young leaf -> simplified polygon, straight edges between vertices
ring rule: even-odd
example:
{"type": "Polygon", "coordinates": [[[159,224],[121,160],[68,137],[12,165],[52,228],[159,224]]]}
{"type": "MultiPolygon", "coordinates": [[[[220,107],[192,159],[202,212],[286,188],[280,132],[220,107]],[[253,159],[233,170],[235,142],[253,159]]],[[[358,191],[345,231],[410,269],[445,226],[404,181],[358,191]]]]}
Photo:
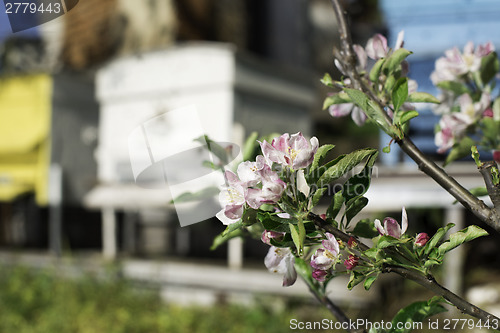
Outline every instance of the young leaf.
{"type": "Polygon", "coordinates": [[[368,291],[371,287],[374,282],[375,282],[378,277],[378,274],[374,276],[367,277],[364,283],[364,289],[368,291]]]}
{"type": "Polygon", "coordinates": [[[379,233],[376,228],[375,229],[374,222],[370,219],[363,219],[359,221],[358,221],[353,230],[352,233],[353,234],[360,237],[367,238],[373,238],[379,235],[379,233]]]}
{"type": "Polygon", "coordinates": [[[361,272],[355,271],[351,271],[350,279],[348,283],[348,289],[351,290],[358,284],[362,282],[365,278],[365,275],[361,272]]]}
{"type": "Polygon", "coordinates": [[[236,230],[241,229],[242,226],[243,228],[243,222],[244,221],[240,220],[227,226],[226,229],[222,232],[221,236],[224,237],[228,236],[230,233],[236,230]]]}
{"type": "Polygon", "coordinates": [[[319,81],[322,83],[327,86],[332,87],[334,87],[333,82],[333,80],[329,73],[325,73],[323,78],[319,81]]]}
{"type": "Polygon", "coordinates": [[[300,223],[297,225],[289,224],[290,231],[293,242],[300,256],[302,254],[305,236],[305,229],[303,223],[298,222],[300,223]]]}
{"type": "Polygon", "coordinates": [[[241,229],[237,229],[225,234],[225,236],[223,236],[223,232],[215,237],[211,246],[210,249],[212,251],[216,250],[217,248],[225,243],[229,240],[233,238],[239,237],[243,235],[243,233],[241,229]]]}
{"type": "Polygon", "coordinates": [[[379,80],[380,75],[381,71],[386,59],[385,58],[381,58],[376,62],[370,71],[369,76],[370,81],[374,83],[377,83],[379,80]]]}
{"type": "Polygon", "coordinates": [[[316,286],[315,280],[312,276],[311,266],[305,261],[301,258],[296,256],[294,265],[297,273],[299,275],[305,280],[308,285],[312,287],[316,286]]]}
{"type": "Polygon", "coordinates": [[[318,170],[317,170],[324,160],[327,155],[335,146],[330,144],[325,144],[327,145],[323,145],[318,148],[316,153],[314,156],[314,158],[309,170],[308,174],[314,174],[318,172],[318,170]]]}
{"type": "Polygon", "coordinates": [[[389,76],[389,74],[394,72],[398,69],[401,64],[412,52],[407,50],[403,48],[399,48],[401,49],[396,50],[388,57],[383,66],[382,70],[389,76]]]}
{"type": "Polygon", "coordinates": [[[424,253],[425,255],[429,255],[430,253],[438,244],[445,236],[448,231],[456,225],[452,223],[448,224],[443,228],[439,228],[435,234],[432,237],[426,244],[424,248],[424,253]]]}
{"type": "MultiPolygon", "coordinates": [[[[394,108],[394,112],[397,114],[403,104],[406,100],[408,96],[408,78],[406,77],[402,77],[397,80],[395,85],[392,91],[392,100],[394,108]]],[[[393,118],[396,119],[396,117],[393,118]]]]}
{"type": "Polygon", "coordinates": [[[355,199],[348,205],[346,205],[346,210],[345,215],[347,220],[347,224],[348,226],[350,222],[368,203],[368,199],[362,196],[355,199]]]}
{"type": "Polygon", "coordinates": [[[311,204],[312,207],[314,207],[318,204],[320,199],[322,198],[324,194],[328,189],[329,188],[325,187],[323,188],[318,188],[315,192],[312,199],[311,204]]]}
{"type": "Polygon", "coordinates": [[[412,103],[431,103],[440,104],[440,103],[439,99],[428,93],[422,92],[413,92],[413,93],[409,95],[406,101],[412,103]]]}
{"type": "Polygon", "coordinates": [[[420,114],[415,110],[411,110],[403,112],[402,112],[400,116],[400,124],[404,124],[408,122],[410,120],[418,116],[420,114]]]}
{"type": "Polygon", "coordinates": [[[382,249],[398,245],[400,242],[400,240],[391,236],[384,235],[382,236],[381,236],[376,245],[378,249],[382,249]]]}
{"type": "Polygon", "coordinates": [[[428,301],[422,301],[413,303],[400,310],[392,320],[392,329],[388,332],[393,333],[404,333],[411,332],[413,327],[412,323],[421,322],[430,317],[437,314],[448,311],[441,304],[446,302],[442,297],[435,297],[428,301]]]}
{"type": "Polygon", "coordinates": [[[337,216],[344,202],[344,198],[343,193],[340,191],[335,193],[329,206],[326,213],[327,217],[333,219],[337,216]]]}
{"type": "Polygon", "coordinates": [[[440,245],[438,249],[440,257],[441,256],[459,246],[462,244],[483,236],[487,236],[489,234],[484,230],[476,225],[472,225],[454,234],[450,235],[449,240],[440,245]]]}
{"type": "Polygon", "coordinates": [[[339,92],[339,93],[326,97],[323,104],[323,110],[326,109],[330,106],[336,104],[352,103],[352,101],[349,96],[344,92],[339,92]]]}
{"type": "Polygon", "coordinates": [[[369,148],[355,151],[345,156],[334,165],[327,169],[321,176],[317,183],[318,187],[324,187],[329,185],[333,181],[341,177],[366,158],[374,155],[378,151],[374,149],[369,148]]]}
{"type": "Polygon", "coordinates": [[[471,146],[475,145],[475,141],[471,138],[467,136],[465,136],[460,142],[456,143],[451,150],[448,155],[445,161],[444,166],[448,165],[450,163],[455,160],[463,158],[469,155],[471,150],[471,146]]]}

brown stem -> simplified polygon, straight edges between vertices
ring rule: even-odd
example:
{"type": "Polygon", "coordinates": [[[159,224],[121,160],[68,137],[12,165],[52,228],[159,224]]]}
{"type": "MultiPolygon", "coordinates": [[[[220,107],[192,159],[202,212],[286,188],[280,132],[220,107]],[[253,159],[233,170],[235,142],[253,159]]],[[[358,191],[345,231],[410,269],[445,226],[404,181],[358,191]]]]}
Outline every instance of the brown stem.
{"type": "Polygon", "coordinates": [[[484,322],[489,321],[500,321],[500,319],[495,316],[468,302],[441,285],[431,276],[424,276],[416,272],[414,272],[408,269],[396,266],[387,266],[383,272],[386,273],[393,272],[405,278],[413,281],[421,285],[446,299],[462,312],[479,319],[484,322]]]}
{"type": "MultiPolygon", "coordinates": [[[[500,319],[470,303],[439,284],[432,276],[425,276],[415,271],[405,268],[397,266],[388,266],[381,272],[386,273],[393,272],[403,277],[414,281],[438,295],[443,297],[464,313],[468,314],[484,321],[489,320],[498,320],[500,323],[500,319]]],[[[317,227],[328,232],[333,234],[337,238],[345,242],[349,240],[351,236],[334,227],[315,214],[309,213],[307,218],[314,222],[317,227]]],[[[358,240],[358,246],[361,251],[365,251],[370,248],[358,240]]]]}
{"type": "MultiPolygon", "coordinates": [[[[394,138],[403,151],[416,162],[420,170],[432,178],[466,208],[471,211],[474,215],[500,233],[500,213],[493,209],[491,209],[450,176],[417,148],[410,138],[404,137],[401,139],[394,137],[394,138]]],[[[361,90],[377,103],[382,110],[385,108],[383,104],[364,83],[355,67],[356,60],[352,45],[352,40],[347,25],[344,12],[340,4],[339,0],[331,0],[338,23],[342,48],[345,57],[344,61],[347,73],[353,82],[355,87],[361,90]]],[[[387,113],[383,112],[382,114],[386,122],[391,125],[392,121],[387,113]]]]}

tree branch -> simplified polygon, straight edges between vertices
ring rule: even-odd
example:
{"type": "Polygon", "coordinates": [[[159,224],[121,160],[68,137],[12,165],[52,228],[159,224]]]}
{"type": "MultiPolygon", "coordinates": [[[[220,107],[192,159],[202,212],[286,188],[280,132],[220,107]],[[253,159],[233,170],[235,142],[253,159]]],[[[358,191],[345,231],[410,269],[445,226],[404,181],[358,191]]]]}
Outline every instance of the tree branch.
{"type": "Polygon", "coordinates": [[[413,281],[423,286],[436,294],[441,296],[447,300],[464,313],[477,318],[484,322],[493,320],[500,321],[500,319],[495,316],[468,302],[441,285],[431,276],[426,277],[416,272],[414,272],[408,269],[396,266],[387,266],[383,272],[384,273],[393,272],[405,278],[413,281]]]}
{"type": "MultiPolygon", "coordinates": [[[[466,208],[471,211],[474,215],[500,233],[500,213],[484,204],[485,203],[472,194],[431,160],[417,148],[410,138],[404,136],[402,139],[394,138],[403,151],[416,162],[420,170],[432,178],[466,208]]],[[[385,106],[364,83],[356,69],[356,59],[352,44],[352,40],[347,25],[344,12],[340,4],[339,0],[331,0],[337,20],[343,52],[345,57],[345,65],[347,73],[353,82],[355,87],[359,89],[369,96],[371,100],[377,103],[383,111],[385,106]]],[[[384,120],[391,126],[392,121],[387,113],[383,112],[384,120]]]]}
{"type": "MultiPolygon", "coordinates": [[[[430,275],[426,276],[406,268],[391,265],[385,267],[382,273],[388,273],[392,272],[417,283],[428,289],[438,295],[443,297],[464,313],[485,321],[494,319],[500,321],[500,319],[493,315],[468,302],[464,299],[442,286],[430,275]]],[[[330,233],[344,242],[348,242],[351,236],[334,227],[315,214],[309,213],[307,218],[314,222],[317,227],[330,233]]],[[[370,248],[358,240],[358,246],[361,251],[365,251],[370,248]]]]}
{"type": "Polygon", "coordinates": [[[343,323],[347,323],[347,327],[346,331],[352,333],[362,333],[367,332],[364,330],[352,330],[348,328],[352,325],[348,325],[353,321],[346,316],[344,312],[325,295],[321,294],[310,285],[306,282],[308,286],[310,291],[320,303],[324,306],[336,317],[337,321],[343,323]]]}
{"type": "Polygon", "coordinates": [[[491,199],[497,213],[500,214],[500,185],[494,183],[492,170],[494,169],[498,170],[496,162],[492,161],[488,161],[490,162],[485,162],[481,164],[478,168],[484,180],[490,199],[491,199]]]}

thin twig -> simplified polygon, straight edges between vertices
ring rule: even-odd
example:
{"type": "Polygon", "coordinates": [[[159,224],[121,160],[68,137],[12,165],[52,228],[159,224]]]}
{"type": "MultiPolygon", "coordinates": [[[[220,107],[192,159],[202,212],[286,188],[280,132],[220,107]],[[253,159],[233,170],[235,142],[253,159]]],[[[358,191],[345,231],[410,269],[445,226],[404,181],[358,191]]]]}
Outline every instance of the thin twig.
{"type": "MultiPolygon", "coordinates": [[[[471,211],[474,215],[500,233],[500,213],[484,204],[485,203],[472,194],[418,149],[409,137],[393,138],[405,153],[416,162],[420,170],[432,178],[466,208],[471,211]]],[[[355,87],[359,89],[369,96],[371,100],[377,103],[382,110],[386,109],[384,105],[364,83],[356,69],[356,59],[352,44],[352,39],[348,29],[344,11],[341,6],[339,0],[331,0],[337,20],[340,37],[345,59],[337,59],[343,60],[347,73],[353,82],[355,87]]],[[[382,112],[385,121],[391,126],[392,121],[387,113],[382,112]]]]}
{"type": "Polygon", "coordinates": [[[347,332],[354,333],[363,333],[367,331],[363,330],[352,330],[350,329],[352,321],[342,310],[325,295],[319,294],[317,290],[316,290],[311,286],[307,283],[310,291],[320,303],[328,309],[336,318],[338,322],[342,323],[346,323],[345,327],[347,332]]]}
{"type": "Polygon", "coordinates": [[[492,171],[493,172],[494,169],[498,170],[497,165],[495,161],[489,161],[481,164],[478,168],[483,178],[490,198],[495,208],[496,212],[500,214],[500,185],[494,183],[492,171]]]}
{"type": "MultiPolygon", "coordinates": [[[[411,280],[423,286],[438,295],[442,296],[461,311],[484,321],[489,320],[498,320],[500,323],[500,319],[476,306],[471,304],[464,299],[442,286],[430,275],[425,276],[416,271],[397,266],[388,266],[381,272],[388,273],[392,272],[411,280]]],[[[327,222],[317,215],[309,212],[308,217],[317,227],[332,234],[337,238],[345,242],[349,240],[351,236],[343,232],[327,222]]],[[[365,251],[371,248],[358,240],[358,246],[361,251],[365,251]]]]}

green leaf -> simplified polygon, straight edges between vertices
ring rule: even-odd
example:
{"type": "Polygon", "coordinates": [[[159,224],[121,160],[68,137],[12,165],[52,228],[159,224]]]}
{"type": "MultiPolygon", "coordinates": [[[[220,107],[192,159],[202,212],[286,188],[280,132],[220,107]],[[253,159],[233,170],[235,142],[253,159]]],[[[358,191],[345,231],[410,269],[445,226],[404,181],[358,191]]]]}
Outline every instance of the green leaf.
{"type": "Polygon", "coordinates": [[[497,97],[494,102],[493,105],[493,119],[496,121],[500,121],[500,97],[497,97]]]}
{"type": "Polygon", "coordinates": [[[336,104],[352,103],[352,101],[350,97],[344,92],[339,92],[339,93],[326,97],[323,104],[323,110],[328,108],[330,106],[336,104]]]}
{"type": "Polygon", "coordinates": [[[402,48],[399,49],[394,51],[387,59],[384,64],[382,69],[386,75],[388,75],[398,70],[399,69],[401,64],[412,52],[402,48]]]}
{"type": "Polygon", "coordinates": [[[446,302],[442,297],[435,297],[428,301],[422,301],[413,303],[400,310],[392,320],[392,329],[388,332],[393,333],[404,333],[411,332],[412,323],[418,322],[422,322],[426,319],[434,315],[448,311],[441,304],[446,302]],[[399,324],[402,328],[398,329],[398,322],[403,324],[399,324]]]}
{"type": "Polygon", "coordinates": [[[347,286],[349,290],[352,290],[356,285],[360,283],[365,279],[365,275],[361,272],[355,271],[351,271],[350,279],[347,286]]]}
{"type": "Polygon", "coordinates": [[[461,95],[470,92],[468,87],[465,85],[459,82],[453,81],[442,81],[438,83],[437,82],[437,86],[442,89],[450,91],[456,94],[457,95],[461,95]]]}
{"type": "Polygon", "coordinates": [[[464,243],[471,241],[479,237],[486,236],[489,234],[485,230],[475,225],[472,225],[454,234],[450,235],[449,240],[441,244],[438,249],[440,257],[441,256],[459,246],[464,243]]]}
{"type": "Polygon", "coordinates": [[[315,282],[314,278],[312,277],[312,273],[311,266],[306,261],[299,257],[296,257],[295,260],[295,264],[294,264],[297,274],[303,278],[306,281],[308,285],[314,288],[317,284],[315,282]]]}
{"type": "Polygon", "coordinates": [[[402,77],[397,80],[395,85],[392,91],[392,100],[394,108],[394,112],[397,114],[403,104],[406,100],[408,96],[408,78],[406,77],[402,77]]]}
{"type": "Polygon", "coordinates": [[[384,236],[381,236],[377,243],[376,247],[379,249],[384,249],[390,247],[396,246],[400,244],[401,242],[400,240],[391,236],[386,235],[382,235],[384,236]]]}
{"type": "Polygon", "coordinates": [[[308,180],[315,180],[319,179],[320,175],[319,174],[321,170],[318,170],[320,166],[323,162],[327,155],[335,146],[333,145],[328,144],[319,147],[315,155],[306,178],[308,180]]]}
{"type": "Polygon", "coordinates": [[[286,219],[282,219],[276,216],[273,219],[272,216],[269,212],[262,213],[264,212],[258,212],[257,215],[258,220],[259,220],[265,229],[270,231],[283,232],[290,233],[289,223],[292,221],[286,219]]]}
{"type": "Polygon", "coordinates": [[[336,192],[332,199],[332,200],[327,210],[326,214],[328,218],[335,219],[339,212],[344,202],[344,198],[343,194],[341,191],[337,192],[336,192]]]}
{"type": "Polygon", "coordinates": [[[471,150],[471,146],[475,145],[475,141],[471,138],[467,136],[465,136],[459,142],[455,144],[449,153],[445,161],[444,166],[448,165],[450,163],[455,160],[463,158],[469,155],[471,150]]]}
{"type": "Polygon", "coordinates": [[[207,148],[209,152],[213,153],[221,162],[223,164],[228,164],[230,155],[227,150],[216,142],[212,140],[206,135],[203,135],[198,138],[194,139],[194,141],[197,141],[203,144],[207,143],[207,148]]]}
{"type": "Polygon", "coordinates": [[[323,84],[330,87],[334,87],[333,82],[333,80],[329,73],[325,73],[323,77],[320,81],[323,84]]]}
{"type": "Polygon", "coordinates": [[[202,199],[209,198],[217,195],[220,191],[217,187],[208,187],[196,192],[189,192],[183,193],[176,198],[172,199],[170,203],[181,203],[185,202],[198,201],[202,199]]]}
{"type": "Polygon", "coordinates": [[[358,221],[353,230],[352,233],[353,234],[359,237],[368,238],[373,238],[379,235],[378,231],[375,227],[374,222],[369,219],[363,219],[359,221],[358,221]]]}
{"type": "Polygon", "coordinates": [[[410,120],[418,116],[420,114],[415,110],[411,110],[403,112],[402,112],[400,116],[400,124],[404,124],[408,122],[410,120]]]}
{"type": "Polygon", "coordinates": [[[229,235],[233,231],[241,229],[243,226],[243,222],[244,221],[240,220],[227,226],[225,230],[221,233],[222,237],[225,237],[229,235]]]}
{"type": "Polygon", "coordinates": [[[390,144],[387,146],[383,147],[382,151],[385,153],[390,153],[391,149],[390,144]]]}
{"type": "Polygon", "coordinates": [[[373,156],[377,151],[377,150],[369,148],[365,149],[358,150],[346,155],[334,165],[328,168],[321,176],[317,183],[318,187],[324,187],[329,185],[333,181],[341,177],[357,165],[366,158],[373,156]]]}
{"type": "Polygon", "coordinates": [[[367,277],[364,283],[364,289],[368,291],[371,287],[374,282],[375,282],[378,277],[378,274],[374,276],[367,277]]]}
{"type": "Polygon", "coordinates": [[[477,187],[469,190],[469,192],[470,192],[477,197],[485,196],[488,195],[488,191],[486,187],[477,187]]]}
{"type": "Polygon", "coordinates": [[[429,103],[440,104],[440,103],[439,99],[428,93],[422,92],[414,92],[409,95],[406,102],[415,103],[429,103]]]}
{"type": "Polygon", "coordinates": [[[256,154],[255,152],[259,146],[257,140],[258,136],[258,132],[252,132],[245,141],[242,152],[243,161],[247,161],[253,159],[253,158],[256,154]]]}
{"type": "Polygon", "coordinates": [[[257,215],[257,211],[253,209],[246,209],[244,212],[242,217],[241,220],[243,223],[243,225],[248,226],[252,225],[258,222],[257,215]]]}
{"type": "Polygon", "coordinates": [[[323,197],[324,193],[329,189],[326,187],[322,188],[318,188],[315,192],[312,198],[311,205],[313,207],[314,207],[318,204],[320,200],[323,197]]]}
{"type": "Polygon", "coordinates": [[[481,59],[480,76],[483,85],[484,84],[488,84],[491,80],[495,78],[495,75],[499,72],[500,66],[497,54],[496,52],[491,52],[491,53],[481,59]]]}
{"type": "Polygon", "coordinates": [[[447,224],[444,228],[439,228],[429,241],[428,241],[424,247],[424,253],[425,255],[429,255],[430,253],[439,243],[445,236],[448,231],[456,225],[452,223],[447,224]]]}
{"type": "Polygon", "coordinates": [[[493,142],[497,142],[496,141],[500,135],[500,122],[488,117],[484,117],[482,120],[482,126],[483,136],[487,139],[493,142]]]}
{"type": "Polygon", "coordinates": [[[344,90],[349,96],[356,105],[364,111],[368,118],[376,122],[387,134],[391,135],[391,130],[387,123],[385,119],[384,112],[378,104],[367,97],[365,93],[356,89],[345,88],[344,90]]]}
{"type": "Polygon", "coordinates": [[[297,250],[299,255],[302,255],[304,242],[306,234],[304,226],[304,225],[300,219],[298,225],[295,225],[290,223],[289,226],[293,242],[297,250]]]}
{"type": "Polygon", "coordinates": [[[380,75],[381,71],[386,59],[385,58],[381,58],[376,62],[370,71],[369,76],[370,81],[374,83],[377,83],[379,80],[380,75]]]}
{"type": "Polygon", "coordinates": [[[347,205],[346,206],[346,210],[345,214],[347,222],[346,226],[348,226],[350,222],[368,203],[368,199],[366,197],[360,196],[362,197],[358,197],[352,201],[353,202],[347,205]]]}

